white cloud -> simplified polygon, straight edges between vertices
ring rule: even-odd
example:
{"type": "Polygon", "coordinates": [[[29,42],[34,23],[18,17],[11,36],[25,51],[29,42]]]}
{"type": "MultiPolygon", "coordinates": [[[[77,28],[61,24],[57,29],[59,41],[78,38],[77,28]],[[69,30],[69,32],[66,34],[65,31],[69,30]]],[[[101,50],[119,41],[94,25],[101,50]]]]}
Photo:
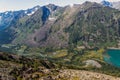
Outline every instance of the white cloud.
{"type": "MultiPolygon", "coordinates": [[[[87,1],[96,2],[100,2],[104,0],[85,0],[87,1]]],[[[120,1],[120,0],[107,0],[105,1],[115,2],[120,1]]]]}
{"type": "Polygon", "coordinates": [[[109,0],[107,1],[114,2],[120,1],[120,0],[109,0]]]}

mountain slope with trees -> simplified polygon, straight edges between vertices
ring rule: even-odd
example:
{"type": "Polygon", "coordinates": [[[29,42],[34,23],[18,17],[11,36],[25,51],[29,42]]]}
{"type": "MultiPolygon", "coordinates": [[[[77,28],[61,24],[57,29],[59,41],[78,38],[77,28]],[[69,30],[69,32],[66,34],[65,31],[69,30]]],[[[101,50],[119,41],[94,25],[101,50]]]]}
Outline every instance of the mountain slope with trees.
{"type": "Polygon", "coordinates": [[[12,24],[5,29],[1,31],[0,32],[0,36],[1,36],[0,40],[0,44],[23,44],[33,47],[31,46],[41,47],[45,47],[62,48],[67,47],[72,44],[78,45],[80,46],[84,46],[88,48],[94,47],[107,46],[117,46],[118,40],[119,42],[120,30],[120,11],[107,6],[104,6],[100,4],[96,3],[88,2],[86,2],[82,4],[81,5],[77,4],[70,6],[61,7],[51,4],[41,7],[33,14],[30,16],[25,16],[21,18],[20,18],[13,24],[12,24]],[[4,36],[6,37],[1,37],[4,36]],[[109,43],[112,42],[114,43],[109,43]]]}

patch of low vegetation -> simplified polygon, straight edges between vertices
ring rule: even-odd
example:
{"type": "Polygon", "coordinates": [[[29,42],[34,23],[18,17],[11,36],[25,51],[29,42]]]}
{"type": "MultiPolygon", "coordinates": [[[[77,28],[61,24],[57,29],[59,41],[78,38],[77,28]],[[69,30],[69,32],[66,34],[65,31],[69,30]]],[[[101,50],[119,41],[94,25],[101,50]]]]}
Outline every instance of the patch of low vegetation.
{"type": "Polygon", "coordinates": [[[54,58],[61,58],[67,56],[68,54],[67,50],[58,50],[60,51],[53,52],[51,57],[54,58]]]}
{"type": "Polygon", "coordinates": [[[104,49],[100,49],[96,51],[94,50],[90,51],[86,51],[84,55],[82,56],[81,60],[83,61],[84,60],[93,59],[97,59],[103,61],[103,54],[105,50],[104,49]]]}

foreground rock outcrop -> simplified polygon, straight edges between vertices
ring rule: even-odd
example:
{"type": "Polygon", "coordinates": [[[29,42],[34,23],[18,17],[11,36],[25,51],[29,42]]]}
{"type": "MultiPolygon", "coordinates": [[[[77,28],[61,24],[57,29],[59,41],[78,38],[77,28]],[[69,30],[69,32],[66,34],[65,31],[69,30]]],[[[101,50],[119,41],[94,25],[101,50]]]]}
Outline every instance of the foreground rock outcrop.
{"type": "Polygon", "coordinates": [[[87,71],[77,70],[73,70],[67,69],[65,70],[60,70],[59,74],[56,76],[49,76],[39,79],[40,80],[120,80],[120,78],[115,77],[103,74],[94,72],[87,71]]]}

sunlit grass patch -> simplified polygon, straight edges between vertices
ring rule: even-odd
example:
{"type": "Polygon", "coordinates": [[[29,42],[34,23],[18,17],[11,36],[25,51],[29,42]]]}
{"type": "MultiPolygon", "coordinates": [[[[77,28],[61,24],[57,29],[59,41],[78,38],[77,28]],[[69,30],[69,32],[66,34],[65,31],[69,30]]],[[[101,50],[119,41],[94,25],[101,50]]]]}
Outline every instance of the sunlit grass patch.
{"type": "Polygon", "coordinates": [[[81,61],[85,60],[90,59],[96,59],[103,60],[103,57],[104,49],[100,49],[97,51],[88,51],[83,55],[81,59],[83,60],[81,61]]]}
{"type": "Polygon", "coordinates": [[[67,50],[61,50],[54,52],[52,57],[55,58],[59,58],[67,56],[68,54],[67,50]]]}

